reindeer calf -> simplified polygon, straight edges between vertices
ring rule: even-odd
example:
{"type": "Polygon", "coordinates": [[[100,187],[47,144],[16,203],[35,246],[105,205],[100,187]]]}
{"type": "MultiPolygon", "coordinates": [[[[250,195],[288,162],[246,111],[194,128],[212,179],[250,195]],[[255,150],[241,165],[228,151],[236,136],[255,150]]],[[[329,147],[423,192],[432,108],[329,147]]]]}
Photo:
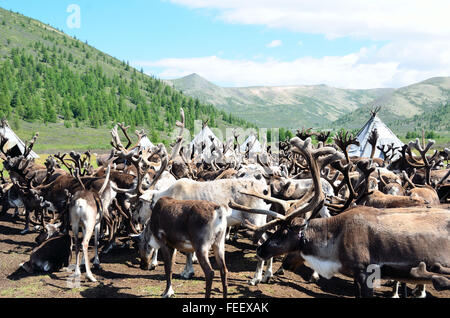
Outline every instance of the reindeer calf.
{"type": "Polygon", "coordinates": [[[29,261],[21,264],[20,266],[29,273],[38,272],[49,272],[47,273],[58,271],[63,267],[67,267],[71,258],[71,251],[72,241],[70,235],[58,235],[45,241],[32,251],[29,261]]]}
{"type": "Polygon", "coordinates": [[[178,200],[167,197],[162,197],[157,202],[150,218],[147,222],[142,233],[132,237],[136,238],[141,260],[141,267],[148,266],[152,251],[159,248],[163,257],[164,261],[167,284],[163,297],[168,298],[174,294],[172,287],[172,267],[177,250],[189,253],[195,252],[201,267],[205,274],[206,286],[205,298],[210,298],[211,289],[214,273],[208,258],[209,250],[213,248],[215,258],[220,270],[223,289],[223,297],[227,298],[227,270],[225,262],[225,238],[227,223],[227,213],[228,209],[208,201],[178,200]]]}
{"type": "Polygon", "coordinates": [[[98,240],[101,221],[104,209],[101,198],[109,182],[110,174],[110,167],[108,167],[106,177],[102,187],[98,192],[93,189],[90,190],[85,188],[81,180],[77,174],[77,178],[83,189],[76,192],[73,196],[69,205],[70,222],[75,240],[76,263],[74,276],[77,277],[81,275],[79,264],[79,254],[78,241],[79,227],[81,223],[83,233],[82,247],[87,277],[91,282],[96,282],[97,280],[92,274],[89,263],[88,250],[89,240],[94,232],[95,250],[94,266],[98,268],[100,263],[98,255],[98,240]]]}

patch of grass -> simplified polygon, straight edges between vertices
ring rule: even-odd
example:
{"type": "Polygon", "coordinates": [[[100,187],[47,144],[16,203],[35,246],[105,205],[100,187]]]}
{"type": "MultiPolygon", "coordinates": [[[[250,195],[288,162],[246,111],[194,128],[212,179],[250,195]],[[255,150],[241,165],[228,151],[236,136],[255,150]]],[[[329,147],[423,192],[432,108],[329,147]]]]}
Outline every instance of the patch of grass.
{"type": "Polygon", "coordinates": [[[161,286],[144,286],[139,288],[138,291],[140,294],[144,294],[146,296],[161,296],[164,291],[165,286],[164,283],[166,282],[162,282],[161,286]]]}
{"type": "Polygon", "coordinates": [[[94,129],[89,127],[82,127],[78,128],[74,127],[68,128],[64,126],[64,123],[47,124],[47,125],[22,121],[19,129],[14,132],[25,142],[30,140],[36,132],[40,133],[38,139],[33,149],[37,154],[53,154],[59,152],[77,151],[82,152],[89,150],[94,152],[107,153],[111,148],[110,142],[111,140],[110,127],[103,127],[98,129],[94,129]]]}
{"type": "Polygon", "coordinates": [[[22,297],[20,298],[34,297],[38,296],[42,290],[43,284],[40,280],[36,282],[31,282],[22,286],[3,289],[0,292],[0,296],[3,297],[22,297]]]}

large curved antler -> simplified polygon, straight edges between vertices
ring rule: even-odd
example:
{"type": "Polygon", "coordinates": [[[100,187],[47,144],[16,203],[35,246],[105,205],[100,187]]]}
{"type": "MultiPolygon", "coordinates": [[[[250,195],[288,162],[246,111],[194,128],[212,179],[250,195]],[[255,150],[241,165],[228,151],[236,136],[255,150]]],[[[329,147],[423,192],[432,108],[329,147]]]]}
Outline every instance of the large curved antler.
{"type": "Polygon", "coordinates": [[[377,142],[378,142],[379,136],[377,129],[374,129],[371,133],[368,139],[368,142],[371,146],[372,147],[371,152],[370,159],[373,159],[375,154],[377,142]]]}
{"type": "MultiPolygon", "coordinates": [[[[255,231],[255,237],[260,237],[265,232],[273,228],[281,222],[290,222],[295,218],[301,216],[308,220],[316,215],[313,215],[318,212],[325,199],[322,189],[320,177],[320,171],[327,165],[337,160],[342,160],[344,156],[331,147],[323,147],[318,149],[314,149],[311,142],[311,138],[308,138],[304,141],[297,137],[291,139],[292,151],[295,153],[301,154],[307,162],[312,175],[313,185],[301,199],[290,201],[283,201],[279,202],[286,211],[286,215],[284,219],[279,217],[275,220],[270,222],[263,226],[258,228],[253,228],[255,231]]],[[[271,201],[276,202],[273,198],[250,192],[241,192],[271,201]]],[[[252,209],[246,209],[246,212],[263,214],[262,210],[253,211],[252,209]]],[[[234,207],[239,209],[239,205],[230,202],[230,207],[234,207]]],[[[276,216],[273,211],[267,211],[267,215],[276,216]]]]}
{"type": "Polygon", "coordinates": [[[426,154],[435,143],[435,140],[428,140],[428,144],[423,148],[420,144],[418,137],[415,142],[410,142],[409,144],[408,153],[410,154],[410,158],[413,158],[411,151],[412,148],[414,148],[420,153],[423,163],[424,164],[420,164],[416,161],[411,163],[407,158],[405,158],[408,164],[415,168],[425,168],[425,183],[431,186],[431,170],[435,163],[438,153],[436,149],[434,155],[429,159],[426,154]]]}
{"type": "Polygon", "coordinates": [[[349,136],[349,132],[341,130],[336,135],[334,139],[335,144],[341,149],[344,154],[348,164],[350,161],[348,153],[348,147],[353,144],[359,146],[360,144],[358,140],[351,133],[349,136]]]}

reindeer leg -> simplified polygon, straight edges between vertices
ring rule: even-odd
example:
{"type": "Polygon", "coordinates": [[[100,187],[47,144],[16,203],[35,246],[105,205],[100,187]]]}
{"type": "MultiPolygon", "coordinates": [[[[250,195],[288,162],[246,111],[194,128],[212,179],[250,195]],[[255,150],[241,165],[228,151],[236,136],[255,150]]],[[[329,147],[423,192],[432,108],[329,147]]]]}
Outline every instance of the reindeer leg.
{"type": "Polygon", "coordinates": [[[26,216],[25,214],[26,218],[24,231],[23,229],[20,233],[23,235],[27,234],[31,231],[29,229],[30,217],[30,213],[27,209],[26,212],[26,216]]]}
{"type": "Polygon", "coordinates": [[[194,274],[193,263],[193,253],[188,253],[186,256],[186,265],[182,273],[181,272],[181,277],[185,279],[189,279],[193,277],[195,273],[194,274]]]}
{"type": "Polygon", "coordinates": [[[231,231],[232,227],[227,227],[226,236],[226,241],[229,241],[231,236],[231,231]]]}
{"type": "Polygon", "coordinates": [[[174,291],[172,287],[172,268],[176,253],[176,249],[173,249],[164,244],[162,244],[160,248],[164,260],[164,264],[166,277],[166,289],[163,295],[161,296],[164,298],[169,298],[173,296],[174,295],[174,291]]]}
{"type": "Polygon", "coordinates": [[[90,263],[88,253],[89,242],[94,230],[95,225],[91,222],[87,221],[83,223],[85,223],[85,231],[82,243],[83,254],[85,263],[86,275],[88,279],[92,282],[97,282],[96,278],[93,276],[90,267],[90,263]],[[93,224],[88,224],[91,223],[93,224]]]}
{"type": "Polygon", "coordinates": [[[196,252],[192,253],[192,263],[194,264],[198,264],[198,261],[196,253],[194,253],[196,252]]]}
{"type": "Polygon", "coordinates": [[[415,289],[412,291],[412,295],[416,298],[426,298],[426,285],[422,284],[418,284],[415,289]]]}
{"type": "Polygon", "coordinates": [[[219,268],[222,282],[223,292],[223,298],[227,298],[227,281],[228,271],[226,266],[225,257],[225,239],[222,234],[220,239],[214,243],[213,247],[214,255],[219,268]]]}
{"type": "Polygon", "coordinates": [[[149,270],[153,270],[156,269],[156,268],[158,264],[158,250],[160,249],[152,248],[153,249],[153,253],[150,265],[149,270]]]}
{"type": "Polygon", "coordinates": [[[205,298],[210,298],[212,283],[214,276],[214,272],[209,261],[208,254],[208,248],[204,246],[203,245],[202,249],[196,249],[196,253],[198,258],[199,263],[205,275],[206,285],[205,298]]]}
{"type": "Polygon", "coordinates": [[[15,209],[14,207],[15,211],[12,218],[15,219],[15,218],[19,218],[19,207],[15,207],[15,209]]]}
{"type": "Polygon", "coordinates": [[[261,282],[266,283],[268,283],[273,276],[273,268],[272,270],[273,262],[273,258],[271,258],[267,261],[266,270],[264,276],[261,282]]]}
{"type": "Polygon", "coordinates": [[[101,269],[99,257],[98,252],[98,244],[100,228],[100,222],[98,222],[95,226],[94,234],[95,248],[95,255],[93,263],[94,268],[98,270],[101,269]]]}
{"type": "Polygon", "coordinates": [[[72,231],[74,236],[75,250],[75,255],[76,261],[75,266],[74,277],[80,277],[81,275],[80,265],[79,260],[79,237],[78,239],[79,233],[79,226],[78,222],[73,222],[73,219],[72,222],[72,231]]]}
{"type": "Polygon", "coordinates": [[[254,278],[249,281],[249,284],[253,286],[255,286],[261,282],[262,280],[263,269],[264,265],[264,261],[259,259],[258,260],[257,267],[255,273],[254,278]]]}
{"type": "Polygon", "coordinates": [[[276,276],[280,276],[284,275],[284,272],[283,265],[280,265],[279,269],[273,274],[276,276]]]}
{"type": "Polygon", "coordinates": [[[0,212],[0,216],[5,216],[8,211],[10,206],[9,205],[7,201],[7,200],[4,199],[2,203],[2,210],[0,212]]]}
{"type": "Polygon", "coordinates": [[[373,287],[369,287],[368,281],[368,275],[365,269],[361,270],[362,269],[358,269],[354,272],[355,294],[356,298],[372,298],[373,296],[373,287]]]}
{"type": "Polygon", "coordinates": [[[399,287],[400,283],[398,281],[394,281],[393,286],[393,296],[392,294],[391,298],[400,298],[399,295],[398,290],[399,292],[399,287]]]}
{"type": "Polygon", "coordinates": [[[407,298],[408,297],[408,293],[407,284],[405,283],[401,283],[401,287],[403,288],[404,293],[403,298],[407,298]]]}

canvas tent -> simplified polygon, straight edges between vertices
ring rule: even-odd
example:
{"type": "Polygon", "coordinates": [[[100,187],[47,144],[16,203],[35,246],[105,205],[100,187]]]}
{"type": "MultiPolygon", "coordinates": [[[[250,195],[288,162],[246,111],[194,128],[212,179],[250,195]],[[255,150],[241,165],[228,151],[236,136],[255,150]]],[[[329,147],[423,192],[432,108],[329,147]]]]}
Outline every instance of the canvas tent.
{"type": "MultiPolygon", "coordinates": [[[[25,151],[25,144],[14,132],[9,126],[6,120],[2,120],[0,123],[0,136],[4,137],[9,140],[5,145],[3,150],[6,152],[8,149],[12,156],[16,156],[23,155],[25,151]]],[[[28,159],[35,159],[40,157],[32,150],[27,158],[28,159]]]]}
{"type": "Polygon", "coordinates": [[[203,142],[206,146],[204,151],[208,154],[210,154],[210,152],[211,146],[213,142],[217,149],[218,148],[222,148],[222,142],[218,139],[207,125],[204,125],[202,129],[195,137],[191,142],[189,145],[189,149],[193,149],[194,146],[196,154],[201,152],[201,146],[203,142]],[[211,141],[212,138],[213,141],[211,141]]]}
{"type": "MultiPolygon", "coordinates": [[[[370,157],[372,149],[372,147],[368,141],[369,138],[372,132],[376,129],[379,136],[377,143],[377,147],[381,147],[393,144],[395,148],[396,147],[400,147],[400,149],[404,145],[392,131],[385,125],[377,115],[377,112],[372,112],[372,116],[369,120],[358,133],[356,137],[361,146],[351,145],[349,149],[349,156],[366,157],[370,157]]],[[[374,158],[379,158],[384,159],[383,153],[377,148],[374,155],[374,158]]],[[[398,152],[393,158],[395,160],[398,156],[398,152]]]]}
{"type": "Polygon", "coordinates": [[[155,147],[154,145],[147,136],[145,136],[140,140],[139,145],[140,146],[144,149],[151,149],[155,147]]]}
{"type": "Polygon", "coordinates": [[[251,134],[246,140],[240,147],[240,151],[241,153],[245,153],[247,149],[248,146],[251,146],[250,153],[260,153],[263,151],[262,148],[261,144],[254,134],[251,134]]]}

